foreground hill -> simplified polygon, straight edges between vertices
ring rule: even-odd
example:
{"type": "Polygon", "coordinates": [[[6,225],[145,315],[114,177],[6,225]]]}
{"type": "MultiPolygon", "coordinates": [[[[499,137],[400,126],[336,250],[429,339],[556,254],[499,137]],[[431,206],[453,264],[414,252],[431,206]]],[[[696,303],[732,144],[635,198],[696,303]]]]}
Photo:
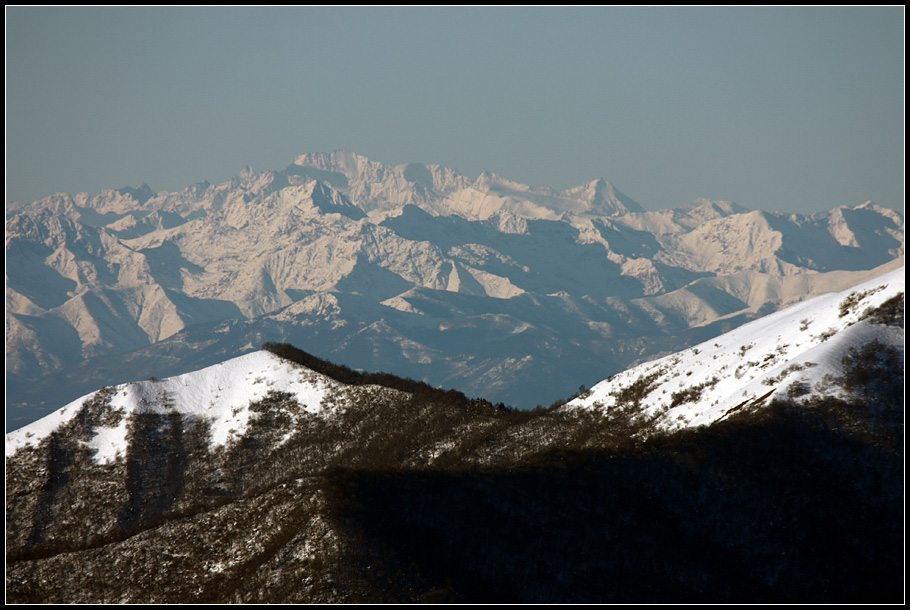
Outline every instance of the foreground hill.
{"type": "MultiPolygon", "coordinates": [[[[869,345],[877,346],[870,352],[889,352],[902,363],[904,359],[904,333],[903,324],[905,269],[901,268],[846,291],[820,296],[748,324],[684,351],[634,367],[596,385],[582,397],[575,398],[567,405],[568,409],[611,409],[633,403],[639,415],[647,418],[658,428],[671,430],[689,426],[709,425],[739,410],[781,399],[793,399],[808,402],[829,397],[843,398],[849,389],[833,381],[849,374],[848,368],[884,366],[862,350],[869,345]]],[[[872,392],[877,383],[893,388],[891,381],[869,372],[867,391],[872,392]]]]}
{"type": "Polygon", "coordinates": [[[903,271],[845,293],[819,298],[716,339],[718,359],[708,352],[675,354],[664,377],[636,385],[622,380],[651,379],[645,368],[616,377],[561,407],[521,412],[407,379],[350,370],[282,344],[186,375],[104,388],[7,437],[7,602],[54,602],[451,602],[600,603],[689,602],[901,602],[903,593],[903,271]],[[744,336],[757,337],[742,363],[761,351],[762,359],[697,395],[677,379],[728,372],[723,349],[735,347],[744,336]],[[681,401],[669,411],[650,399],[654,384],[681,401]],[[778,335],[793,320],[825,336],[778,335]],[[724,399],[747,391],[739,408],[718,407],[724,399]],[[766,395],[751,397],[755,384],[768,385],[766,395]],[[778,360],[762,369],[766,349],[778,360]],[[683,421],[666,414],[687,408],[683,421]],[[710,414],[711,426],[693,425],[710,414]]]}
{"type": "Polygon", "coordinates": [[[661,354],[672,353],[814,295],[845,289],[903,264],[904,220],[895,212],[867,203],[809,216],[750,211],[728,202],[700,200],[671,210],[649,213],[602,178],[562,192],[517,184],[487,172],[473,181],[451,169],[417,164],[387,167],[352,153],[304,154],[283,170],[258,172],[248,169],[223,184],[200,183],[176,193],[154,192],[146,185],[96,194],[58,195],[24,205],[9,204],[6,224],[8,429],[15,429],[98,387],[140,378],[173,376],[253,351],[265,341],[287,341],[358,369],[385,370],[525,408],[548,404],[579,387],[661,354]]]}

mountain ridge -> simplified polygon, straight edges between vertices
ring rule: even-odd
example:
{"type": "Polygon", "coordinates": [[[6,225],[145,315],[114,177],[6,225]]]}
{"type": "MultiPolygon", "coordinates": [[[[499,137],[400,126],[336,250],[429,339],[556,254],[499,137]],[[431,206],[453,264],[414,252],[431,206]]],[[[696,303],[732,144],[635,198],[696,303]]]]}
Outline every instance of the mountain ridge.
{"type": "MultiPolygon", "coordinates": [[[[382,368],[385,361],[402,374],[480,394],[486,370],[500,370],[514,360],[523,361],[529,376],[504,383],[494,399],[528,407],[550,402],[567,392],[536,381],[535,370],[553,372],[567,390],[595,375],[572,364],[596,358],[618,369],[646,356],[649,348],[633,355],[617,341],[661,341],[719,320],[753,316],[764,303],[779,307],[828,289],[844,288],[903,260],[903,219],[868,203],[808,217],[745,210],[727,202],[698,201],[689,207],[661,212],[632,211],[631,201],[601,179],[562,192],[519,185],[487,173],[474,181],[441,166],[415,164],[387,167],[350,152],[302,155],[283,170],[257,172],[249,168],[222,184],[199,183],[176,193],[153,193],[147,188],[110,190],[97,195],[58,195],[7,210],[7,378],[15,420],[27,404],[48,406],[63,399],[64,388],[50,377],[115,354],[140,356],[162,341],[177,341],[218,321],[239,320],[252,334],[275,333],[260,340],[289,340],[362,368],[382,368]],[[500,356],[490,359],[472,348],[468,337],[486,327],[489,341],[501,341],[500,356]],[[59,393],[35,396],[35,386],[59,393]]],[[[249,342],[238,337],[224,359],[249,342]]]]}
{"type": "MultiPolygon", "coordinates": [[[[744,403],[757,405],[790,395],[782,383],[807,385],[799,395],[804,400],[832,395],[832,384],[827,378],[840,377],[844,372],[830,367],[848,350],[830,338],[848,334],[848,347],[880,340],[903,349],[903,332],[864,331],[873,312],[882,310],[900,319],[887,324],[903,323],[904,267],[840,292],[823,295],[768,315],[677,354],[633,367],[609,378],[567,402],[563,409],[609,409],[623,393],[623,383],[631,387],[648,378],[644,394],[653,396],[660,390],[663,402],[635,400],[635,407],[660,427],[675,430],[685,426],[710,425],[744,403]],[[668,388],[672,394],[699,394],[683,403],[705,403],[717,397],[709,414],[691,414],[692,406],[675,410],[666,404],[668,388]],[[723,384],[717,377],[738,361],[734,382],[723,384]],[[732,385],[745,391],[733,401],[723,395],[723,387],[732,385]],[[682,380],[677,373],[669,377],[666,369],[687,371],[682,380]],[[747,353],[758,361],[746,363],[742,358],[747,353]],[[825,360],[819,368],[809,358],[825,360]],[[711,394],[720,385],[722,394],[711,394]]],[[[111,408],[131,412],[175,412],[187,417],[207,417],[221,426],[213,436],[220,445],[242,437],[247,421],[237,418],[237,409],[262,399],[269,392],[292,392],[307,411],[317,414],[328,393],[341,391],[339,382],[361,384],[360,378],[373,379],[368,374],[358,373],[346,367],[324,363],[313,356],[281,344],[265,344],[266,351],[255,351],[197,371],[167,379],[135,380],[103,391],[115,395],[111,408]],[[301,372],[280,365],[290,359],[309,366],[301,372]],[[168,409],[154,406],[166,393],[168,409]],[[202,390],[182,390],[189,385],[202,385],[202,390]],[[248,392],[242,387],[263,385],[248,392]],[[222,391],[237,397],[224,399],[222,391]],[[227,434],[227,425],[235,427],[227,434]]],[[[7,458],[27,444],[37,443],[70,420],[82,405],[98,395],[94,391],[6,437],[7,458]]],[[[400,388],[432,392],[429,385],[412,381],[400,388]]],[[[126,442],[121,428],[120,443],[126,442]]]]}
{"type": "Polygon", "coordinates": [[[617,404],[630,388],[640,386],[641,395],[636,402],[639,408],[655,421],[655,425],[672,430],[685,426],[708,425],[747,405],[751,407],[778,399],[816,400],[830,396],[844,399],[844,389],[830,381],[845,375],[840,365],[848,350],[875,342],[895,348],[900,359],[904,359],[903,326],[867,323],[873,311],[886,310],[897,319],[903,320],[905,272],[903,267],[844,291],[822,295],[761,318],[682,352],[628,369],[592,387],[584,397],[575,398],[565,406],[570,409],[608,409],[617,404]],[[734,367],[735,382],[722,372],[734,367]]]}
{"type": "Polygon", "coordinates": [[[704,344],[675,355],[673,380],[649,379],[656,362],[628,371],[549,409],[518,411],[394,376],[353,371],[280,343],[190,374],[105,387],[7,436],[7,602],[231,602],[388,603],[396,602],[505,603],[682,603],[888,602],[901,600],[904,270],[899,270],[846,291],[813,298],[712,339],[713,355],[704,344]],[[698,420],[712,390],[730,382],[746,389],[774,377],[767,391],[698,420]],[[712,356],[739,347],[757,374],[730,370],[730,359],[712,356]],[[646,401],[663,388],[676,404],[667,412],[646,401]],[[621,395],[621,404],[599,407],[600,396],[621,395]],[[778,356],[772,367],[762,367],[769,353],[778,356]],[[807,328],[786,335],[792,323],[807,328]],[[679,409],[697,417],[676,419],[679,409]],[[725,376],[705,385],[707,375],[725,376]],[[689,385],[669,386],[678,377],[689,385]]]}

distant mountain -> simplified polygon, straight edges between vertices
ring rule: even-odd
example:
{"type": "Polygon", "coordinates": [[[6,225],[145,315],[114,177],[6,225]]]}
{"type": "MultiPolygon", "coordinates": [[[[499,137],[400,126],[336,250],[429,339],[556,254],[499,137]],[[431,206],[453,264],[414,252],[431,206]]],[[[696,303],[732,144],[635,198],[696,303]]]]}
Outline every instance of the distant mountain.
{"type": "Polygon", "coordinates": [[[352,367],[389,371],[521,407],[549,404],[577,388],[636,363],[697,343],[760,316],[820,293],[843,289],[902,265],[905,229],[900,215],[869,203],[810,216],[749,211],[728,202],[700,200],[678,209],[649,213],[602,178],[562,192],[520,185],[487,172],[472,181],[453,169],[415,163],[389,167],[348,152],[301,155],[283,170],[260,172],[247,168],[224,184],[199,183],[177,193],[154,192],[147,185],[89,194],[61,194],[28,204],[7,206],[7,429],[18,427],[97,387],[149,376],[168,377],[249,352],[265,341],[287,341],[352,367]]]}
{"type": "Polygon", "coordinates": [[[815,297],[675,354],[632,368],[548,409],[521,412],[389,374],[367,373],[331,363],[282,343],[193,372],[103,387],[6,436],[7,602],[60,603],[271,602],[326,603],[458,602],[463,603],[894,603],[903,597],[903,460],[904,268],[844,291],[815,297]]]}

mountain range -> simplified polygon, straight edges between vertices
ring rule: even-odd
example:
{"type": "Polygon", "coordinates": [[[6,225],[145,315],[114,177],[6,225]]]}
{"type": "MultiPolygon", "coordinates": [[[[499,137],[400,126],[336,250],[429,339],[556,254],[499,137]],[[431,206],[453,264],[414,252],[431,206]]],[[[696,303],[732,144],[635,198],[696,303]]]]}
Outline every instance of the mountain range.
{"type": "Polygon", "coordinates": [[[904,227],[901,215],[870,202],[809,216],[746,210],[730,202],[701,200],[669,210],[650,213],[602,178],[561,192],[518,184],[487,172],[473,180],[438,165],[385,166],[351,152],[302,155],[282,170],[258,172],[248,168],[224,184],[199,183],[178,192],[155,192],[148,186],[74,195],[60,194],[28,204],[7,204],[7,430],[15,429],[103,385],[184,373],[254,351],[264,342],[288,342],[355,369],[382,370],[525,409],[554,402],[587,385],[657,356],[672,353],[817,294],[846,289],[903,265],[904,227]]]}
{"type": "Polygon", "coordinates": [[[896,602],[903,597],[903,400],[905,271],[902,267],[840,292],[814,297],[677,352],[628,369],[547,408],[522,411],[391,374],[356,371],[281,342],[188,374],[105,386],[6,436],[7,601],[52,603],[279,602],[640,603],[644,602],[753,603],[896,602]]]}

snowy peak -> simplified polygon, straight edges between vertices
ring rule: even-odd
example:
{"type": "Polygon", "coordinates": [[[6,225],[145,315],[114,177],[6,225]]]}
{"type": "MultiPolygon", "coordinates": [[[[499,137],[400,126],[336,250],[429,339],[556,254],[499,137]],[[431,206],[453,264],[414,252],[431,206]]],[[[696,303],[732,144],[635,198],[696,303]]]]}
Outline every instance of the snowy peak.
{"type": "Polygon", "coordinates": [[[882,240],[886,240],[896,256],[903,254],[903,221],[898,213],[878,207],[870,202],[855,207],[841,206],[817,217],[826,227],[828,232],[843,246],[867,250],[881,245],[882,240]]]}
{"type": "Polygon", "coordinates": [[[135,188],[131,187],[125,187],[117,191],[119,194],[131,197],[136,202],[141,205],[145,203],[155,195],[147,183],[142,183],[140,186],[135,188]]]}
{"type": "Polygon", "coordinates": [[[702,221],[725,217],[737,214],[745,214],[751,211],[744,207],[729,201],[699,198],[688,204],[677,208],[678,211],[690,218],[702,221]]]}
{"type": "Polygon", "coordinates": [[[419,163],[411,163],[395,166],[386,166],[360,155],[346,151],[337,151],[329,153],[315,153],[300,155],[284,173],[308,177],[326,182],[346,195],[357,205],[366,211],[391,209],[407,205],[424,205],[441,197],[448,193],[468,186],[468,180],[456,171],[436,165],[426,165],[419,163]]]}
{"type": "MultiPolygon", "coordinates": [[[[515,353],[525,354],[527,369],[549,370],[550,358],[560,358],[560,383],[544,382],[541,375],[502,377],[502,393],[490,397],[524,407],[555,399],[598,373],[592,353],[612,361],[614,370],[653,354],[688,344],[684,330],[734,318],[741,321],[818,293],[850,286],[902,263],[903,223],[899,216],[868,204],[811,217],[748,211],[728,202],[701,200],[679,209],[646,213],[603,178],[563,192],[519,184],[487,171],[474,181],[449,168],[416,163],[388,167],[347,151],[302,155],[283,170],[261,172],[248,168],[221,184],[201,182],[178,192],[153,194],[146,186],[98,194],[56,195],[16,209],[7,219],[7,383],[12,411],[52,408],[109,381],[87,363],[91,359],[142,353],[113,379],[120,381],[144,374],[137,361],[161,349],[219,321],[233,321],[263,333],[289,333],[277,338],[318,345],[326,357],[371,359],[357,366],[386,369],[438,383],[453,383],[477,395],[486,392],[486,370],[507,370],[515,353]],[[302,310],[330,293],[338,298],[338,311],[307,315],[302,310]],[[493,324],[497,339],[479,343],[467,337],[490,321],[509,319],[509,325],[493,324]],[[36,381],[62,371],[71,376],[66,384],[36,381]]],[[[231,336],[202,365],[237,355],[250,339],[231,336]]],[[[165,367],[149,373],[165,376],[179,371],[165,367]]]]}
{"type": "Polygon", "coordinates": [[[475,181],[472,185],[472,188],[485,193],[497,193],[505,195],[511,195],[538,192],[542,194],[551,194],[550,189],[533,189],[529,186],[525,185],[509,180],[489,171],[484,171],[475,181]]]}
{"type": "Polygon", "coordinates": [[[531,219],[556,219],[567,213],[583,215],[612,216],[644,211],[638,204],[602,179],[559,193],[547,188],[535,188],[509,180],[487,170],[472,181],[452,168],[414,163],[396,166],[386,166],[350,152],[337,152],[300,155],[284,174],[324,181],[342,192],[365,211],[388,210],[406,205],[416,205],[436,215],[457,215],[472,220],[485,220],[500,212],[514,214],[531,219]]]}
{"type": "Polygon", "coordinates": [[[632,406],[659,428],[672,429],[711,424],[740,409],[757,407],[779,397],[806,401],[815,396],[848,397],[849,388],[836,381],[844,376],[847,359],[867,353],[871,344],[888,353],[899,354],[902,369],[904,355],[903,324],[905,269],[901,268],[845,291],[823,295],[742,326],[730,332],[681,352],[634,367],[597,384],[590,391],[568,403],[566,409],[609,409],[632,406]]]}
{"type": "Polygon", "coordinates": [[[644,209],[636,202],[616,189],[613,185],[602,178],[600,178],[586,184],[566,190],[562,194],[565,198],[579,201],[587,204],[589,208],[586,213],[594,215],[611,216],[622,215],[632,213],[643,213],[644,209]]]}
{"type": "Polygon", "coordinates": [[[335,408],[327,406],[326,397],[337,394],[343,386],[327,377],[285,360],[267,351],[256,351],[204,369],[170,378],[131,382],[102,389],[78,399],[45,417],[6,435],[6,456],[10,457],[23,447],[32,446],[77,418],[93,420],[87,445],[95,450],[95,461],[108,462],[126,454],[128,422],[133,413],[177,414],[190,419],[204,419],[209,425],[212,446],[218,447],[241,438],[254,415],[249,406],[266,398],[269,394],[278,393],[289,395],[300,406],[296,416],[323,415],[335,408]]]}
{"type": "Polygon", "coordinates": [[[382,168],[381,164],[372,162],[364,156],[348,151],[339,150],[330,152],[305,153],[294,159],[293,165],[298,167],[319,169],[325,171],[343,174],[353,180],[358,180],[365,176],[374,176],[380,173],[382,168]]]}

